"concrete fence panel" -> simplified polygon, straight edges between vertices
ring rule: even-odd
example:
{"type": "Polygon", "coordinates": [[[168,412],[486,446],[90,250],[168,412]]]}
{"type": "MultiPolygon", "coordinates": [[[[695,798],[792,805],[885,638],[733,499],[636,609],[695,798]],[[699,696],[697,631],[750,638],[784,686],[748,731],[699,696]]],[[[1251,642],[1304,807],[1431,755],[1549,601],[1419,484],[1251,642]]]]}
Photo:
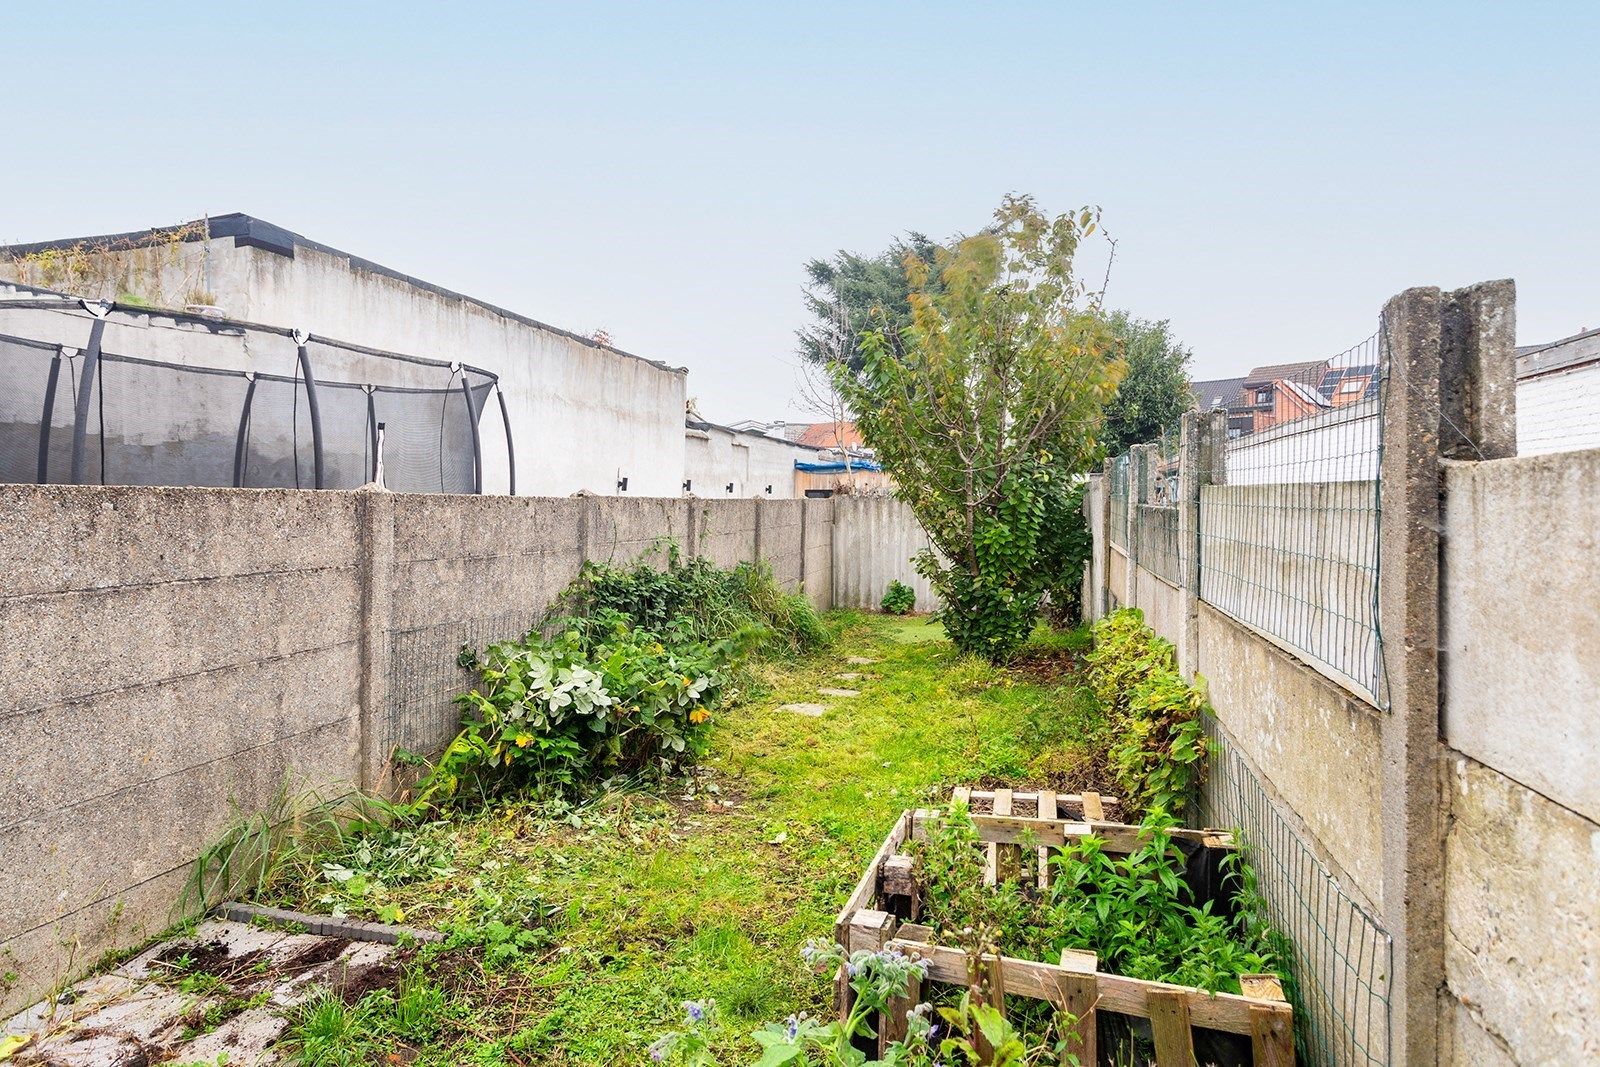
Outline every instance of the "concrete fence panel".
{"type": "Polygon", "coordinates": [[[877,610],[890,581],[897,580],[911,586],[916,595],[915,611],[934,611],[939,605],[929,582],[916,572],[912,559],[931,544],[908,505],[890,496],[843,496],[834,498],[833,589],[835,607],[877,610]]]}
{"type": "Polygon", "coordinates": [[[0,750],[7,754],[13,787],[0,796],[0,887],[0,973],[16,971],[17,981],[0,988],[0,1015],[110,951],[167,927],[195,856],[242,812],[262,811],[287,780],[326,791],[395,788],[391,755],[399,747],[434,756],[458,727],[454,699],[472,680],[457,663],[458,649],[516,637],[545,617],[588,558],[623,565],[647,558],[660,563],[663,537],[729,566],[759,557],[821,608],[832,601],[834,503],[825,501],[485,497],[351,492],[0,485],[0,750]]]}

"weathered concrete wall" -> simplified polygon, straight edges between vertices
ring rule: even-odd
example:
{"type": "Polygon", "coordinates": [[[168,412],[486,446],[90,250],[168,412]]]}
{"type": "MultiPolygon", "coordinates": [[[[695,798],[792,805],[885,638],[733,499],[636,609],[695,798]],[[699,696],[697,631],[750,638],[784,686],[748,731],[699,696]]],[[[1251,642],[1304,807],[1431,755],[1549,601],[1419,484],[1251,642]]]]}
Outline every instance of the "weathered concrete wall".
{"type": "Polygon", "coordinates": [[[1134,588],[1130,603],[1143,610],[1146,624],[1181,650],[1184,642],[1185,604],[1183,590],[1141,566],[1135,565],[1131,571],[1134,588]]]}
{"type": "Polygon", "coordinates": [[[1131,565],[1124,551],[1113,544],[1108,546],[1106,554],[1107,562],[1107,577],[1110,600],[1109,607],[1113,609],[1121,607],[1133,606],[1130,579],[1131,565]]]}
{"type": "Polygon", "coordinates": [[[1448,745],[1591,820],[1600,822],[1600,774],[1596,774],[1593,743],[1600,700],[1600,491],[1600,449],[1541,456],[1447,465],[1442,563],[1443,732],[1448,745]]]}
{"type": "Polygon", "coordinates": [[[135,942],[167,926],[194,857],[242,811],[260,811],[289,774],[311,786],[387,788],[395,747],[435,754],[455,731],[458,714],[450,699],[470,681],[454,662],[460,645],[514,637],[541,618],[589,558],[623,565],[660,552],[663,537],[726,565],[761,557],[779,579],[825,608],[830,604],[834,501],[487,497],[383,493],[0,485],[0,752],[6,753],[13,786],[0,797],[0,973],[18,972],[14,986],[0,989],[0,1016],[111,949],[135,942]]]}
{"type": "Polygon", "coordinates": [[[916,572],[911,559],[931,543],[907,504],[891,496],[841,496],[833,498],[835,518],[833,552],[833,594],[835,607],[877,610],[890,581],[898,580],[914,588],[917,612],[934,611],[939,605],[928,581],[916,572]]]}
{"type": "Polygon", "coordinates": [[[815,460],[817,452],[784,440],[750,432],[740,432],[709,424],[698,424],[689,426],[685,434],[685,478],[690,483],[687,491],[704,498],[744,497],[780,499],[798,496],[795,460],[815,460]]]}
{"type": "Polygon", "coordinates": [[[1600,449],[1445,465],[1445,516],[1441,572],[1442,724],[1446,744],[1456,751],[1449,783],[1445,889],[1447,1004],[1441,1043],[1453,1042],[1456,1063],[1576,1063],[1600,1060],[1600,1019],[1593,1007],[1600,981],[1600,807],[1600,778],[1594,773],[1595,714],[1600,702],[1600,497],[1593,491],[1600,474],[1600,449]]]}
{"type": "Polygon", "coordinates": [[[1594,874],[1600,859],[1600,826],[1470,758],[1456,758],[1449,777],[1449,829],[1446,839],[1446,1006],[1440,1043],[1450,1062],[1461,1065],[1578,1064],[1600,1062],[1600,1015],[1594,1002],[1600,986],[1600,881],[1594,874]]]}
{"type": "Polygon", "coordinates": [[[1207,604],[1200,605],[1198,665],[1216,714],[1243,752],[1311,831],[1317,851],[1333,870],[1346,873],[1350,888],[1369,908],[1382,898],[1382,871],[1379,712],[1277,647],[1207,604]]]}
{"type": "Polygon", "coordinates": [[[834,547],[835,499],[830,499],[805,500],[802,512],[802,573],[804,590],[814,606],[822,610],[834,608],[834,547]]]}
{"type": "Polygon", "coordinates": [[[357,494],[2,486],[0,496],[0,736],[11,784],[0,805],[0,971],[17,971],[14,987],[0,990],[0,1015],[116,946],[131,944],[167,925],[192,858],[233,819],[230,800],[251,811],[263,808],[291,771],[314,784],[354,781],[360,741],[360,500],[357,494]]]}

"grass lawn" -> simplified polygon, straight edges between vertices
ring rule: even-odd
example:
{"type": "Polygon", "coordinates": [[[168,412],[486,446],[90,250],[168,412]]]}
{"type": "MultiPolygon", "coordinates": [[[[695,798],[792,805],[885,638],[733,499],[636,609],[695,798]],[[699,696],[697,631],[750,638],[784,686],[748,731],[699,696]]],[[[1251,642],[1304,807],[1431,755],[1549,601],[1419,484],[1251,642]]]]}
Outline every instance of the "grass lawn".
{"type": "MultiPolygon", "coordinates": [[[[804,969],[796,950],[809,937],[829,932],[837,909],[898,814],[956,783],[1043,781],[1062,789],[1102,786],[1080,743],[1093,711],[1060,667],[1066,640],[1053,634],[1029,647],[1034,659],[1008,671],[959,657],[927,619],[840,614],[829,620],[840,636],[823,654],[761,668],[770,692],[725,713],[708,759],[692,778],[652,789],[610,791],[574,810],[509,801],[421,830],[396,843],[400,863],[435,868],[417,879],[368,891],[358,898],[315,873],[276,888],[275,901],[319,912],[341,902],[355,916],[385,916],[446,931],[476,947],[425,954],[417,963],[443,985],[448,1004],[444,1028],[415,1042],[421,1064],[642,1064],[649,1041],[681,1021],[681,1001],[713,997],[736,1035],[796,1011],[827,1012],[831,981],[804,969]],[[776,710],[787,701],[827,704],[819,719],[776,710]],[[819,687],[859,688],[855,698],[818,696],[819,687]]],[[[378,856],[371,866],[381,879],[385,860],[378,856]]]]}

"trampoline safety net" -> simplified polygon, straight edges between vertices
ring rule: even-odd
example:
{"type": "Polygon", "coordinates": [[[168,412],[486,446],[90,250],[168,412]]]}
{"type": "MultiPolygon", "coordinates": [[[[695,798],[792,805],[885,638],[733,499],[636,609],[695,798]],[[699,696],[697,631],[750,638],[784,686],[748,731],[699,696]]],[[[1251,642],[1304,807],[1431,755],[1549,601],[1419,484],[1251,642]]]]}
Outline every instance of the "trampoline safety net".
{"type": "MultiPolygon", "coordinates": [[[[297,344],[282,332],[229,322],[251,353],[250,333],[265,334],[271,343],[257,345],[277,373],[164,362],[113,349],[104,324],[79,315],[63,325],[59,311],[36,334],[83,333],[81,348],[0,332],[0,482],[76,484],[353,489],[375,480],[381,428],[383,484],[396,492],[482,493],[480,422],[497,377],[477,368],[362,348],[318,338],[297,344]],[[319,367],[358,372],[365,381],[322,379],[319,367]]],[[[137,319],[139,312],[118,307],[111,315],[137,319]]],[[[118,338],[138,336],[127,329],[118,338]]]]}

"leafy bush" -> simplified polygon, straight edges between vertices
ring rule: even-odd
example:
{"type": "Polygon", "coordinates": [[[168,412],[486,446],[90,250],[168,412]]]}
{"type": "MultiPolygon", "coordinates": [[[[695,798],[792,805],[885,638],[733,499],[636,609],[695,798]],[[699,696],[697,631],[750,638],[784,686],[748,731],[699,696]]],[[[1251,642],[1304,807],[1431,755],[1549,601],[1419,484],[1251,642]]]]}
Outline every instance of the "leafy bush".
{"type": "Polygon", "coordinates": [[[1122,608],[1094,626],[1095,647],[1085,655],[1088,683],[1106,711],[1106,743],[1110,766],[1124,800],[1136,810],[1163,809],[1179,816],[1191,806],[1195,791],[1203,780],[1207,747],[1201,723],[1206,707],[1203,691],[1185,681],[1178,671],[1174,647],[1145,626],[1141,611],[1122,608]]]}
{"type": "Polygon", "coordinates": [[[1059,571],[1069,558],[1075,487],[1099,453],[1098,435],[1104,406],[1112,397],[1124,369],[1097,293],[1074,271],[1075,256],[1099,224],[1094,209],[1050,218],[1025,195],[1005,198],[991,227],[936,252],[933,264],[907,262],[912,321],[893,338],[878,332],[859,338],[859,363],[833,365],[835,380],[862,433],[928,535],[934,550],[920,554],[916,563],[943,603],[939,618],[957,649],[1006,662],[1030,632],[1047,592],[1082,579],[1059,571]]]}
{"type": "Polygon", "coordinates": [[[895,615],[906,615],[914,609],[916,597],[912,587],[897,580],[891,580],[879,606],[884,613],[895,615]]]}
{"type": "Polygon", "coordinates": [[[483,797],[531,784],[564,791],[590,779],[670,769],[703,753],[713,714],[730,695],[728,666],[736,653],[729,642],[707,643],[696,639],[680,621],[655,631],[637,626],[627,615],[604,608],[585,620],[570,620],[550,639],[532,631],[519,641],[491,644],[481,659],[470,659],[480,672],[480,687],[456,699],[465,711],[463,728],[419,789],[418,803],[440,803],[467,789],[483,797]]]}
{"type": "Polygon", "coordinates": [[[567,609],[576,616],[593,616],[609,611],[622,614],[642,629],[659,632],[672,628],[684,628],[698,641],[738,640],[754,647],[794,652],[812,651],[825,645],[828,637],[814,609],[803,595],[782,590],[765,561],[743,562],[725,571],[703,557],[683,561],[675,544],[666,542],[667,568],[659,571],[643,561],[627,568],[586,561],[577,580],[562,596],[567,609]]]}

